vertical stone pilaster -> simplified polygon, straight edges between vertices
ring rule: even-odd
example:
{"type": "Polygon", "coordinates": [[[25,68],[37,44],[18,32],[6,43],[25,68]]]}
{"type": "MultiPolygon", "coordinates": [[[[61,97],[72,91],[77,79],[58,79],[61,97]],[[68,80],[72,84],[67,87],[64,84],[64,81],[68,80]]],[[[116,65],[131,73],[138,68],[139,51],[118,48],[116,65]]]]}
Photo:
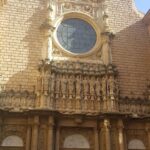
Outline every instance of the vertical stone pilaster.
{"type": "Polygon", "coordinates": [[[31,148],[31,121],[29,117],[28,120],[27,130],[26,137],[26,146],[25,150],[30,150],[31,148]]]}
{"type": "Polygon", "coordinates": [[[54,142],[53,144],[54,141],[53,136],[54,132],[53,134],[53,129],[54,121],[52,116],[49,116],[48,120],[48,124],[47,135],[47,150],[53,150],[53,148],[54,142]]]}
{"type": "Polygon", "coordinates": [[[26,139],[26,146],[25,150],[30,150],[31,148],[31,120],[32,119],[28,118],[27,128],[26,139]]]}
{"type": "Polygon", "coordinates": [[[148,138],[147,142],[148,140],[147,146],[148,144],[148,150],[150,150],[150,123],[147,123],[146,126],[147,138],[148,138]]]}
{"type": "Polygon", "coordinates": [[[56,134],[56,150],[59,150],[59,148],[60,142],[59,144],[60,138],[60,127],[57,127],[56,134]]]}
{"type": "Polygon", "coordinates": [[[123,122],[120,118],[120,120],[118,120],[118,138],[119,150],[125,150],[124,141],[124,130],[123,132],[124,128],[123,122]]]}
{"type": "Polygon", "coordinates": [[[2,138],[2,136],[3,124],[3,120],[1,116],[0,119],[0,142],[2,138]]]}
{"type": "Polygon", "coordinates": [[[39,124],[39,116],[35,116],[33,120],[32,131],[32,138],[31,149],[33,150],[37,150],[38,146],[38,130],[39,126],[38,128],[39,124]]]}
{"type": "Polygon", "coordinates": [[[99,150],[99,139],[98,132],[97,128],[94,129],[95,141],[95,150],[99,150]]]}
{"type": "Polygon", "coordinates": [[[101,124],[100,137],[100,150],[111,150],[111,146],[110,135],[110,123],[109,119],[104,119],[103,123],[101,124]]]}
{"type": "Polygon", "coordinates": [[[106,148],[105,146],[106,149],[104,150],[111,150],[111,146],[110,137],[110,121],[107,119],[104,120],[105,136],[105,142],[106,148]]]}

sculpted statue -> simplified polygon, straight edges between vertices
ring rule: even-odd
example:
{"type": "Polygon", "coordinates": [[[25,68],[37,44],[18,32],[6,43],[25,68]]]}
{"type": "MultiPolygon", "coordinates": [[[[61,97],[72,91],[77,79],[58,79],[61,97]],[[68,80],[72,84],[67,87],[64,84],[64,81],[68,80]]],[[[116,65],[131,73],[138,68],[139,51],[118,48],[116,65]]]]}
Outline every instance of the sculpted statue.
{"type": "Polygon", "coordinates": [[[95,77],[91,77],[90,82],[90,93],[91,99],[94,99],[95,91],[95,77]]]}
{"type": "Polygon", "coordinates": [[[53,74],[55,73],[51,74],[50,79],[50,88],[49,86],[50,89],[51,97],[54,98],[55,86],[55,74],[53,74]]]}
{"type": "Polygon", "coordinates": [[[74,75],[70,75],[69,80],[68,86],[70,87],[68,87],[69,93],[69,97],[70,99],[74,97],[75,95],[75,80],[74,75]]]}
{"type": "Polygon", "coordinates": [[[81,98],[81,80],[80,75],[77,75],[76,80],[76,98],[79,99],[81,98]]]}
{"type": "Polygon", "coordinates": [[[115,89],[115,81],[114,77],[110,76],[108,80],[108,94],[111,100],[112,99],[113,100],[114,99],[115,89]]]}
{"type": "Polygon", "coordinates": [[[60,94],[60,78],[57,74],[56,79],[55,85],[56,83],[55,88],[56,86],[55,91],[56,99],[59,98],[60,94]]]}
{"type": "Polygon", "coordinates": [[[83,80],[83,84],[84,92],[84,98],[86,101],[90,93],[90,88],[89,84],[88,77],[85,76],[83,80]]]}
{"type": "Polygon", "coordinates": [[[103,100],[106,100],[107,92],[107,81],[105,77],[103,77],[102,80],[102,94],[103,100]]]}
{"type": "Polygon", "coordinates": [[[101,78],[97,77],[95,85],[96,94],[97,100],[100,100],[101,98],[101,84],[100,79],[101,78]]]}
{"type": "Polygon", "coordinates": [[[68,82],[65,74],[64,76],[63,74],[62,79],[62,92],[63,98],[66,98],[68,93],[68,82]]]}

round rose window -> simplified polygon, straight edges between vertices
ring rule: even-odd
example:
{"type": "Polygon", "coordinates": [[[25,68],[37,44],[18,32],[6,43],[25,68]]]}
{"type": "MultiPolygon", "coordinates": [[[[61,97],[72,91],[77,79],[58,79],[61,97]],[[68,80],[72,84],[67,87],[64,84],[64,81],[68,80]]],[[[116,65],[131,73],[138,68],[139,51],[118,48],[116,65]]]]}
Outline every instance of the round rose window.
{"type": "Polygon", "coordinates": [[[81,19],[76,18],[72,18],[62,21],[61,23],[58,27],[57,32],[57,37],[60,44],[64,49],[69,51],[73,53],[80,54],[85,53],[89,51],[95,46],[96,40],[96,33],[93,27],[87,22],[81,19]]]}

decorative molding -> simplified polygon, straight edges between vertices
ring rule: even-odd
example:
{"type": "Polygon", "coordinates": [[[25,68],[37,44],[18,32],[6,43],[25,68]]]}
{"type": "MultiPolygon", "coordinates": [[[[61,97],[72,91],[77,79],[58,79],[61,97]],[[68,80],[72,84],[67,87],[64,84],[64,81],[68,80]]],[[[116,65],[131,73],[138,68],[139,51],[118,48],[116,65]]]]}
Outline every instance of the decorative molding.
{"type": "Polygon", "coordinates": [[[0,88],[1,88],[0,95],[0,109],[8,110],[21,111],[23,109],[29,109],[34,107],[34,104],[36,99],[36,95],[33,89],[33,91],[21,90],[23,89],[16,90],[12,89],[8,90],[5,89],[5,85],[1,85],[0,88]]]}

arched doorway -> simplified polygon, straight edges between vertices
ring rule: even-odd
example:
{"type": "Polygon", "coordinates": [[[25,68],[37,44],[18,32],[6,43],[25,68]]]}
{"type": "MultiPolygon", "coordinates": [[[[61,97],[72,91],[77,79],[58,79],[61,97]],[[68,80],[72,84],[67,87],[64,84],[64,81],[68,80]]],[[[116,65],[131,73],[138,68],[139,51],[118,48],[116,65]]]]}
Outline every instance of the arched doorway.
{"type": "Polygon", "coordinates": [[[144,143],[140,140],[136,139],[131,140],[128,144],[128,150],[146,150],[144,143]]]}
{"type": "Polygon", "coordinates": [[[88,141],[83,135],[78,134],[75,134],[71,135],[65,138],[63,145],[63,149],[90,149],[90,145],[88,141]]]}
{"type": "Polygon", "coordinates": [[[24,145],[23,142],[22,138],[19,138],[21,137],[14,135],[12,135],[7,137],[2,141],[1,148],[3,150],[10,150],[8,149],[13,150],[23,150],[24,145]]]}

